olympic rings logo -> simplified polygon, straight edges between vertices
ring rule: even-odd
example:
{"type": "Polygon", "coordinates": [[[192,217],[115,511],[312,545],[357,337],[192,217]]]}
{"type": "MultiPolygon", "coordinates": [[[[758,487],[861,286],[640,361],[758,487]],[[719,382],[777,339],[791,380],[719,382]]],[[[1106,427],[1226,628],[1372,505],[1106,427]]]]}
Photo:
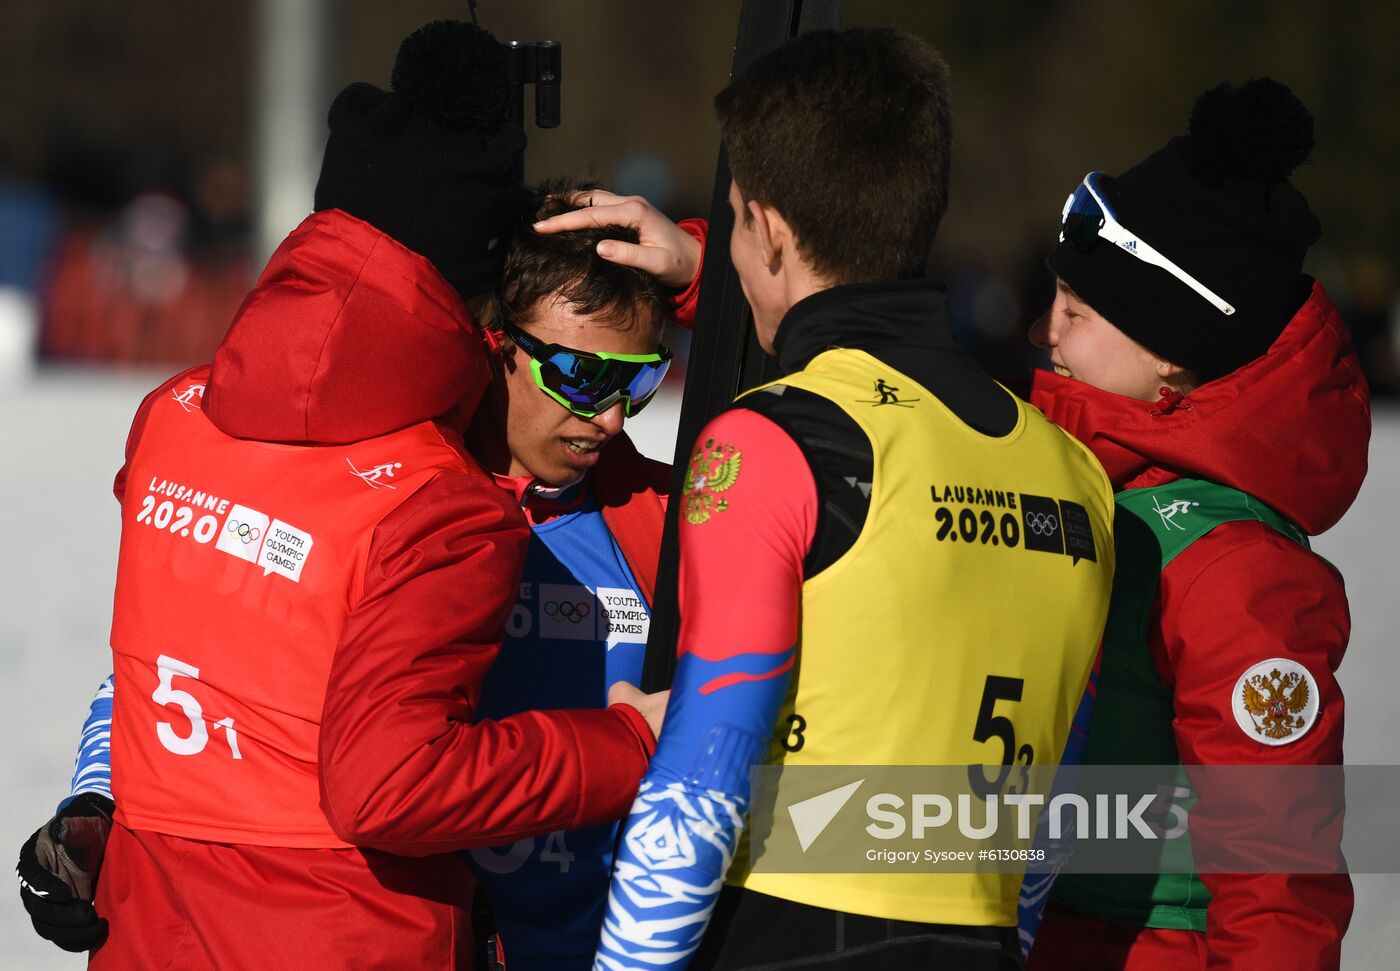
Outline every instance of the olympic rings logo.
{"type": "Polygon", "coordinates": [[[1053,534],[1058,527],[1058,520],[1055,515],[1027,511],[1024,518],[1028,529],[1035,534],[1041,536],[1047,536],[1053,534]]]}
{"type": "Polygon", "coordinates": [[[591,605],[586,602],[562,602],[550,601],[545,604],[545,612],[548,616],[558,618],[574,624],[579,623],[591,615],[591,605]]]}
{"type": "Polygon", "coordinates": [[[261,532],[258,528],[240,522],[236,520],[230,519],[227,524],[227,531],[234,534],[246,545],[259,539],[261,532]]]}

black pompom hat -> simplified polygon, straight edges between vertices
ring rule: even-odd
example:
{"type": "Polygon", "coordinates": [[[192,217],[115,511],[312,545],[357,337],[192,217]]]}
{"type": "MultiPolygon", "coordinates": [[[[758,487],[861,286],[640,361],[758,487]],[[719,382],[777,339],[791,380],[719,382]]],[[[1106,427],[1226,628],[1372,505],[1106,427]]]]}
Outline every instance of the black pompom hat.
{"type": "Polygon", "coordinates": [[[1303,256],[1320,235],[1320,222],[1287,178],[1309,157],[1313,144],[1313,117],[1287,86],[1263,77],[1236,87],[1225,82],[1199,96],[1192,113],[1188,131],[1116,178],[1100,177],[1101,193],[1123,225],[1236,309],[1227,316],[1174,276],[1101,239],[1087,254],[1061,241],[1046,260],[1051,269],[1103,317],[1158,356],[1195,373],[1203,382],[1221,377],[1265,353],[1308,296],[1309,283],[1302,273],[1303,256]]]}
{"type": "Polygon", "coordinates": [[[524,191],[517,182],[526,139],[522,128],[508,119],[508,63],[506,51],[491,34],[474,25],[456,21],[432,21],[403,40],[394,65],[389,92],[364,82],[352,83],[337,96],[329,112],[330,133],[315,194],[315,210],[338,208],[366,221],[429,260],[464,298],[492,290],[500,281],[506,242],[524,191]]]}

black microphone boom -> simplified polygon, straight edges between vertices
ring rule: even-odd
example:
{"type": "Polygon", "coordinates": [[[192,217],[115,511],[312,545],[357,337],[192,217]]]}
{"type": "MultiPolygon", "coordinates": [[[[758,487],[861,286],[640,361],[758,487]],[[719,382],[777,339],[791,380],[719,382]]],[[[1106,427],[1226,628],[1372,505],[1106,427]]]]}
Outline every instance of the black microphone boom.
{"type": "Polygon", "coordinates": [[[505,43],[511,57],[510,72],[512,120],[524,126],[524,86],[529,83],[535,85],[535,126],[544,129],[559,127],[561,119],[562,46],[557,40],[538,41],[510,41],[505,43]]]}

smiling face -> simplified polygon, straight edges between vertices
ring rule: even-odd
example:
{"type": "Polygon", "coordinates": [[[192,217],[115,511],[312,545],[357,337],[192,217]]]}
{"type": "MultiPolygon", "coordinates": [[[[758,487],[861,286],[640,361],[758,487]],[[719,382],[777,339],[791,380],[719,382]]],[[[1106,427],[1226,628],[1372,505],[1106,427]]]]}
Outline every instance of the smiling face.
{"type": "MultiPolygon", "coordinates": [[[[621,401],[606,411],[587,419],[577,416],[550,397],[535,383],[528,354],[508,340],[504,341],[502,373],[496,384],[495,402],[504,413],[505,439],[510,453],[505,471],[511,476],[532,477],[548,487],[559,488],[577,483],[599,459],[602,447],[622,430],[625,418],[621,401]]],[[[516,324],[538,340],[592,353],[654,354],[660,341],[661,323],[634,314],[618,321],[582,315],[570,304],[558,298],[537,307],[516,324]]]]}
{"type": "Polygon", "coordinates": [[[1092,308],[1061,280],[1057,280],[1056,294],[1050,310],[1032,326],[1028,336],[1032,343],[1050,351],[1050,360],[1057,374],[1084,382],[1108,392],[1148,401],[1157,401],[1161,387],[1175,384],[1182,370],[1167,363],[1130,338],[1092,308]]]}

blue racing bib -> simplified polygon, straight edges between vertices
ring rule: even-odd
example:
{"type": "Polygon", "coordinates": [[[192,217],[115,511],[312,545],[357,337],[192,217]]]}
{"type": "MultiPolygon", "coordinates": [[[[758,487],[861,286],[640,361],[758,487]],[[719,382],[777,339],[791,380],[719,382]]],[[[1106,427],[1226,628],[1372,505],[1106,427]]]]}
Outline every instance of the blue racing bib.
{"type": "MultiPolygon", "coordinates": [[[[600,508],[591,496],[579,510],[534,527],[516,606],[510,618],[501,654],[483,682],[481,718],[499,718],[529,710],[605,707],[608,688],[620,679],[640,683],[650,613],[620,550],[604,522],[600,508]]],[[[508,846],[472,850],[466,855],[492,905],[510,971],[571,971],[591,968],[602,922],[618,825],[609,824],[525,839],[508,846]]]]}

